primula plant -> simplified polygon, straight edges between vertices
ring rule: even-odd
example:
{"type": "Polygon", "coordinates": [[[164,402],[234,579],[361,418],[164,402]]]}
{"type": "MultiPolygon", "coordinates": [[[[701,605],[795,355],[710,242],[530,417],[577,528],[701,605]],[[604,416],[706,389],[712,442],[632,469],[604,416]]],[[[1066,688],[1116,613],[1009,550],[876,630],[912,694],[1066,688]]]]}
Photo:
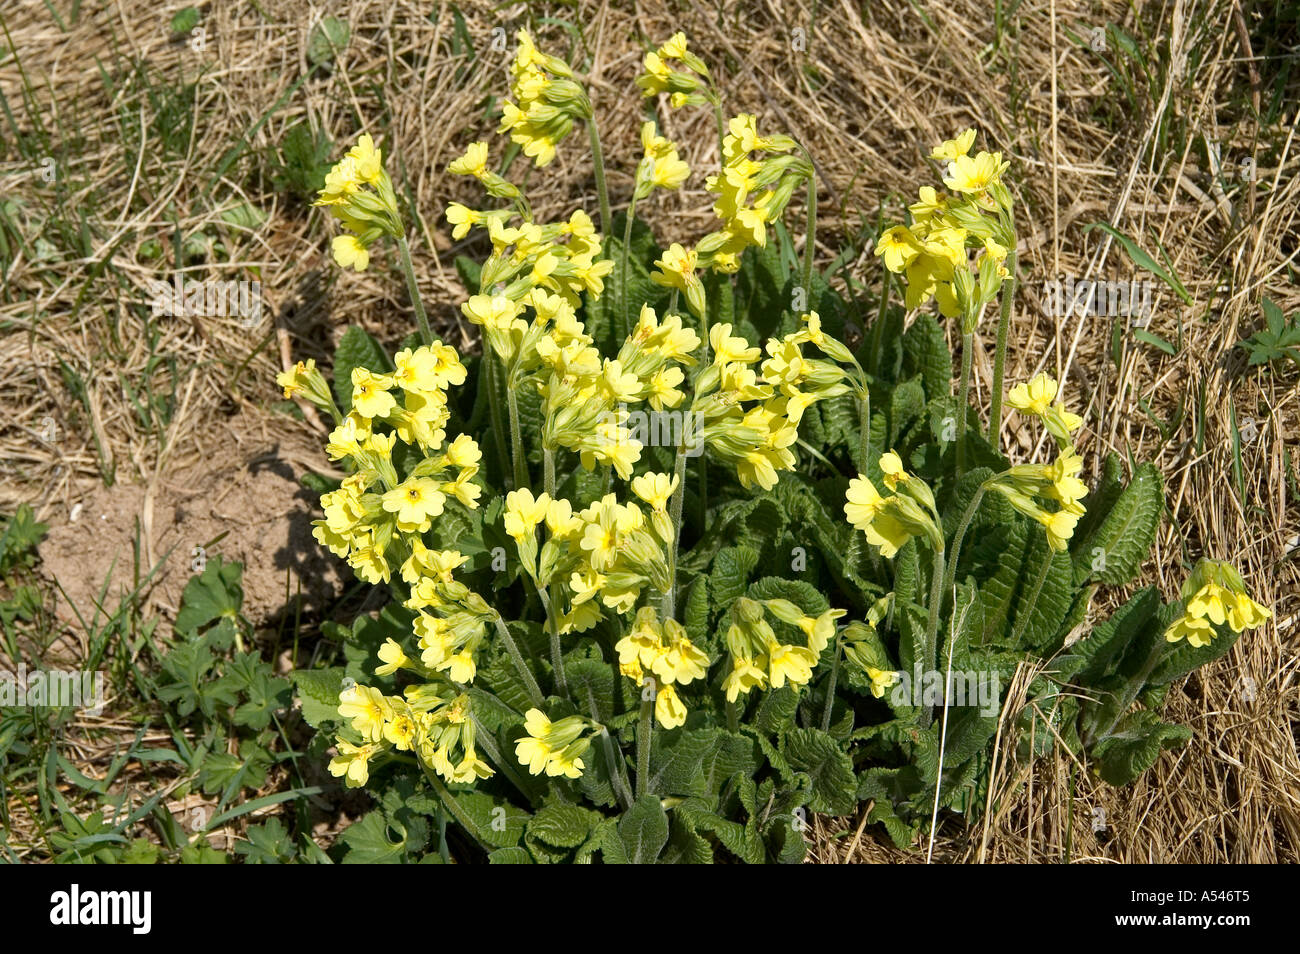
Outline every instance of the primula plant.
{"type": "Polygon", "coordinates": [[[447,170],[481,185],[487,209],[452,204],[445,213],[457,240],[478,231],[492,250],[484,262],[457,261],[469,291],[460,311],[481,329],[481,354],[464,355],[433,337],[414,279],[403,219],[379,149],[367,135],[331,170],[318,200],[346,229],[332,247],[341,267],[367,269],[376,243],[392,240],[406,276],[419,333],[391,357],[358,328],[347,331],[335,360],[333,389],[310,362],[280,376],[283,389],[333,417],[327,452],[349,475],[322,495],[316,539],[392,600],[380,613],[330,631],[346,643],[347,667],[295,673],[306,719],[323,730],[331,774],[374,793],[381,815],[354,825],[390,856],[448,858],[447,828],[462,829],[458,850],[499,862],[800,861],[809,813],[851,814],[870,799],[870,818],[904,846],[946,810],[972,815],[986,809],[996,728],[1010,718],[1024,760],[1063,743],[1116,785],[1128,782],[1189,731],[1160,721],[1156,710],[1169,683],[1221,654],[1266,616],[1229,565],[1203,561],[1174,607],[1143,589],[1110,619],[1092,626],[1097,587],[1130,582],[1149,553],[1162,509],[1162,484],[1151,465],[1137,465],[1126,483],[1113,456],[1090,491],[1074,438],[1086,424],[1046,374],[1008,390],[1020,422],[1045,430],[1049,452],[1013,466],[1000,451],[1004,354],[1016,264],[1013,202],[1001,154],[976,151],[973,129],[934,149],[939,182],[922,187],[906,223],[883,230],[875,250],[903,288],[903,308],[886,298],[867,311],[842,299],[813,267],[816,196],[813,162],[791,137],[763,130],[754,115],[726,117],[711,75],[680,34],[647,55],[637,87],[667,107],[713,109],[723,166],[706,178],[718,226],[692,246],[658,243],[633,210],[694,174],[653,121],[644,124],[627,215],[612,220],[601,145],[589,97],[572,69],[521,32],[500,129],[540,168],[583,126],[594,162],[600,224],[579,208],[558,222],[537,221],[523,189],[492,167],[490,144],[476,141],[447,170]],[[990,309],[999,313],[993,407],[987,433],[968,403],[974,335],[990,309]],[[801,189],[808,208],[803,261],[794,260],[782,213],[801,189]],[[962,342],[956,394],[950,352],[931,300],[962,342]],[[1012,711],[1006,687],[1023,667],[1035,674],[1012,711]]]}

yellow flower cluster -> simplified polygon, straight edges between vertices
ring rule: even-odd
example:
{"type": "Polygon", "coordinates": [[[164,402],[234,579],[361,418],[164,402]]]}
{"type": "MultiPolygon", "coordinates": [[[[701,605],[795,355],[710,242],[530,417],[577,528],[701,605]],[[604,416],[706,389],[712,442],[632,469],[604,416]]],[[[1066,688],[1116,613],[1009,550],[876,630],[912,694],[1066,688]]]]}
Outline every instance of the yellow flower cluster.
{"type": "Polygon", "coordinates": [[[603,358],[580,321],[570,318],[539,337],[533,347],[541,372],[538,386],[543,402],[542,445],[552,449],[563,447],[578,453],[583,466],[590,470],[598,463],[613,468],[623,480],[631,479],[633,466],[639,461],[642,445],[627,426],[630,406],[647,401],[655,411],[678,407],[683,401],[684,366],[693,366],[700,338],[674,314],[660,321],[652,308],[643,305],[637,325],[614,359],[603,358]]]}
{"type": "Polygon", "coordinates": [[[331,433],[325,450],[332,460],[348,460],[355,468],[337,490],[321,496],[324,518],[313,522],[315,539],[351,565],[359,577],[373,584],[391,579],[390,548],[406,557],[451,498],[469,509],[477,509],[481,488],[475,481],[481,453],[475,440],[462,434],[443,449],[448,412],[445,387],[463,384],[466,373],[454,349],[443,344],[398,352],[394,372],[387,374],[356,367],[352,372],[353,408],[331,433]],[[397,441],[418,448],[425,456],[403,479],[398,476],[391,457],[397,441]]]}
{"type": "Polygon", "coordinates": [[[655,718],[666,729],[676,728],[685,723],[687,710],[675,687],[705,678],[710,662],[708,656],[691,642],[681,624],[671,618],[661,622],[655,608],[647,606],[638,610],[633,627],[615,646],[620,661],[620,672],[636,684],[654,692],[655,718]]]}
{"type": "Polygon", "coordinates": [[[711,78],[706,65],[689,50],[685,33],[678,32],[656,50],[647,52],[643,60],[644,72],[635,79],[636,84],[646,98],[666,93],[670,94],[670,103],[673,108],[716,102],[716,95],[711,87],[711,78]],[[682,69],[674,69],[674,65],[680,65],[682,69]]]}
{"type": "Polygon", "coordinates": [[[943,552],[944,540],[933,494],[924,481],[906,471],[899,455],[891,450],[880,457],[879,464],[888,493],[883,496],[865,474],[850,480],[844,511],[849,523],[865,533],[868,542],[880,548],[881,555],[891,559],[911,537],[921,537],[937,552],[943,552]]]}
{"type": "Polygon", "coordinates": [[[1019,511],[1042,525],[1046,532],[1049,545],[1056,551],[1065,551],[1079,519],[1086,513],[1081,501],[1089,489],[1079,478],[1083,463],[1072,444],[1072,433],[1081,426],[1083,419],[1065,410],[1063,403],[1057,400],[1059,387],[1055,379],[1043,373],[1029,382],[1016,385],[1008,394],[1008,404],[1022,412],[1039,418],[1056,440],[1060,452],[1053,463],[1016,465],[993,480],[989,485],[1001,494],[1019,511]]]}
{"type": "Polygon", "coordinates": [[[656,188],[672,191],[679,188],[690,175],[689,165],[680,159],[677,148],[671,141],[657,134],[654,121],[646,121],[641,127],[641,139],[643,147],[643,157],[637,168],[634,187],[634,200],[644,199],[656,188]]]}
{"type": "Polygon", "coordinates": [[[900,681],[900,675],[893,665],[877,630],[880,621],[884,619],[893,601],[892,593],[874,602],[864,620],[851,622],[844,630],[842,636],[846,661],[862,670],[868,676],[871,694],[876,698],[881,698],[887,689],[900,681]]]}
{"type": "Polygon", "coordinates": [[[831,609],[815,617],[809,616],[793,602],[783,599],[755,600],[741,596],[732,605],[732,621],[726,633],[725,640],[730,656],[730,669],[722,684],[729,703],[757,688],[781,689],[787,682],[800,687],[809,681],[824,649],[836,635],[835,621],[845,615],[845,610],[831,609]],[[781,642],[766,617],[770,614],[776,620],[797,628],[805,636],[805,646],[781,642]]]}
{"type": "Polygon", "coordinates": [[[662,507],[667,503],[660,490],[675,485],[664,475],[648,474],[634,481],[636,492],[650,498],[656,513],[649,521],[635,503],[620,504],[613,492],[576,513],[568,500],[555,499],[545,492],[536,497],[526,488],[510,492],[506,497],[505,530],[515,541],[525,570],[541,589],[558,580],[567,583],[568,608],[563,614],[555,607],[558,629],[562,634],[585,631],[603,619],[605,607],[623,615],[633,610],[647,584],[662,594],[668,590],[671,579],[664,550],[671,540],[671,526],[662,507]],[[544,523],[547,536],[538,556],[536,532],[544,523]]]}
{"type": "Polygon", "coordinates": [[[461,783],[491,776],[493,771],[475,752],[475,726],[471,718],[469,697],[449,684],[426,683],[407,687],[403,696],[386,696],[374,687],[352,686],[340,692],[339,715],[361,739],[356,743],[340,737],[336,744],[338,755],[329,762],[329,770],[335,777],[344,777],[347,787],[361,787],[368,781],[372,760],[385,761],[393,750],[413,753],[427,766],[448,781],[461,783]]]}
{"type": "Polygon", "coordinates": [[[472,682],[477,670],[475,655],[496,612],[479,596],[452,575],[467,559],[461,552],[429,549],[423,537],[450,502],[476,510],[482,489],[475,481],[482,453],[473,438],[463,434],[446,444],[447,388],[463,384],[467,375],[454,348],[439,344],[397,352],[392,372],[382,373],[359,367],[352,370],[352,409],[343,417],[313,365],[301,364],[277,379],[287,394],[299,394],[331,413],[337,423],[326,447],[330,459],[345,461],[352,470],[336,490],[321,495],[323,518],[313,522],[315,539],[348,562],[359,578],[373,584],[391,582],[394,566],[411,591],[403,605],[416,612],[412,634],[418,638],[419,658],[412,658],[392,639],[379,650],[381,677],[406,668],[426,680],[405,690],[405,697],[385,697],[377,689],[355,686],[342,692],[339,711],[362,741],[341,738],[330,770],[353,786],[365,784],[371,761],[392,749],[414,752],[422,762],[448,780],[462,782],[491,773],[476,754],[468,699],[458,686],[472,682]],[[421,459],[400,476],[392,454],[399,441],[419,450],[421,459]]]}
{"type": "Polygon", "coordinates": [[[970,156],[976,133],[970,128],[954,139],[943,143],[932,151],[931,158],[945,163],[944,185],[951,191],[946,195],[929,186],[920,188],[918,202],[909,207],[912,224],[892,226],[880,236],[875,251],[890,272],[906,275],[906,308],[918,308],[933,297],[945,317],[963,317],[963,332],[973,332],[986,305],[995,298],[1003,280],[1011,277],[1005,263],[1014,235],[1011,220],[1012,197],[1000,178],[1008,166],[999,153],[980,152],[970,156]],[[971,274],[968,256],[969,249],[978,249],[975,276],[971,274]]]}
{"type": "Polygon", "coordinates": [[[329,170],[314,205],[326,207],[332,215],[340,221],[349,233],[335,237],[332,242],[332,252],[337,263],[344,268],[351,267],[358,272],[367,269],[370,255],[369,248],[380,235],[399,237],[404,234],[392,184],[382,164],[382,154],[368,134],[363,134],[343,158],[329,170]]]}
{"type": "Polygon", "coordinates": [[[532,158],[540,168],[554,160],[557,145],[571,132],[575,119],[590,119],[591,109],[585,90],[575,81],[573,71],[563,60],[539,51],[526,29],[518,32],[519,45],[511,68],[513,101],[503,103],[503,117],[499,132],[510,134],[512,140],[522,147],[524,154],[532,158]]]}
{"type": "Polygon", "coordinates": [[[723,223],[723,228],[703,237],[692,251],[674,243],[655,264],[659,268],[650,276],[656,283],[679,290],[696,316],[704,313],[704,290],[697,269],[709,268],[728,273],[739,270],[741,253],[750,246],[766,246],[768,225],[778,220],[788,204],[795,188],[813,175],[811,164],[800,156],[785,155],[798,147],[792,138],[783,135],[759,136],[754,115],[742,114],[731,119],[728,133],[723,140],[723,167],[720,174],[708,177],[705,189],[718,196],[713,209],[723,223]],[[765,154],[764,158],[755,158],[756,152],[765,154]]]}
{"type": "Polygon", "coordinates": [[[1186,601],[1185,612],[1165,632],[1167,642],[1176,642],[1186,638],[1192,647],[1208,646],[1216,634],[1215,627],[1226,625],[1235,633],[1261,626],[1271,615],[1270,611],[1256,602],[1247,594],[1244,582],[1236,569],[1226,562],[1202,560],[1189,576],[1183,587],[1183,596],[1186,601]]]}

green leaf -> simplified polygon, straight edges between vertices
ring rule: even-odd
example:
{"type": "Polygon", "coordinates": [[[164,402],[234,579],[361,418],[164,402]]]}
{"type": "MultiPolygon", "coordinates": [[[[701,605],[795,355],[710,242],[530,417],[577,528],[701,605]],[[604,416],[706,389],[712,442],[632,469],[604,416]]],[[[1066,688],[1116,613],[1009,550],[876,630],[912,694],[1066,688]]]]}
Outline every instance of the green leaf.
{"type": "Polygon", "coordinates": [[[950,396],[953,373],[952,360],[942,327],[932,315],[924,313],[919,315],[903,336],[904,373],[908,375],[919,374],[926,399],[932,401],[938,398],[950,396]]]}
{"type": "Polygon", "coordinates": [[[1147,271],[1159,278],[1187,304],[1192,304],[1192,298],[1171,268],[1164,267],[1126,235],[1107,223],[1093,223],[1083,228],[1085,233],[1095,229],[1099,229],[1110,235],[1119,242],[1131,259],[1139,268],[1147,271]]]}
{"type": "Polygon", "coordinates": [[[615,716],[615,682],[612,667],[603,661],[594,659],[581,659],[565,663],[565,672],[569,686],[570,694],[580,712],[606,724],[615,716]]]}
{"type": "Polygon", "coordinates": [[[533,864],[532,858],[524,848],[518,847],[497,848],[488,855],[489,864],[533,864]]]}
{"type": "Polygon", "coordinates": [[[709,601],[708,580],[706,576],[701,575],[696,577],[690,588],[685,607],[684,622],[688,638],[697,645],[703,644],[708,637],[709,623],[709,601]]]}
{"type": "Polygon", "coordinates": [[[1122,584],[1133,580],[1150,553],[1164,506],[1162,477],[1151,463],[1143,463],[1136,469],[1132,480],[1115,501],[1109,511],[1079,549],[1076,561],[1076,581],[1091,578],[1109,584],[1122,584]],[[1087,574],[1080,579],[1079,565],[1086,566],[1087,574]]]}
{"type": "Polygon", "coordinates": [[[626,853],[627,864],[652,864],[656,862],[668,839],[668,819],[659,798],[651,793],[639,798],[618,822],[618,835],[626,853]]]}
{"type": "Polygon", "coordinates": [[[901,438],[909,426],[919,419],[923,418],[926,410],[926,393],[919,375],[901,384],[892,392],[889,403],[889,418],[888,425],[889,447],[898,446],[901,438]]]}
{"type": "Polygon", "coordinates": [[[224,563],[219,555],[208,559],[202,572],[188,581],[183,591],[181,603],[175,622],[175,628],[178,633],[195,634],[210,623],[224,617],[234,620],[238,618],[243,602],[242,577],[242,564],[237,562],[224,563]]]}
{"type": "Polygon", "coordinates": [[[473,822],[484,842],[493,847],[511,847],[518,844],[529,821],[529,814],[513,804],[481,791],[467,791],[454,794],[456,804],[473,822]]]}
{"type": "Polygon", "coordinates": [[[314,66],[332,61],[347,45],[350,37],[350,28],[346,22],[334,16],[325,16],[309,32],[307,47],[307,59],[314,66]]]}
{"type": "Polygon", "coordinates": [[[394,822],[390,823],[381,811],[372,811],[343,831],[338,840],[348,848],[341,862],[345,864],[393,864],[402,862],[412,850],[419,851],[423,844],[412,846],[408,841],[407,829],[394,822]],[[396,834],[396,838],[390,838],[390,834],[396,834]]]}
{"type": "Polygon", "coordinates": [[[1108,783],[1115,786],[1127,785],[1153,765],[1162,750],[1176,748],[1192,737],[1191,731],[1185,727],[1161,722],[1155,713],[1145,710],[1140,710],[1127,715],[1108,736],[1098,741],[1091,751],[1098,774],[1108,783]]]}
{"type": "Polygon", "coordinates": [[[174,14],[170,23],[170,28],[173,35],[188,33],[196,27],[200,21],[200,13],[197,8],[190,6],[181,9],[174,14]]]}
{"type": "Polygon", "coordinates": [[[321,728],[324,723],[339,721],[338,707],[345,671],[341,666],[320,670],[296,670],[289,676],[298,690],[303,720],[314,728],[321,728]]]}
{"type": "Polygon", "coordinates": [[[745,736],[710,727],[705,729],[683,730],[664,740],[664,733],[656,734],[651,759],[651,788],[666,795],[691,796],[716,796],[728,779],[740,774],[749,775],[758,770],[759,762],[754,741],[745,736]]]}
{"type": "Polygon", "coordinates": [[[574,848],[582,844],[589,836],[601,819],[599,814],[572,804],[562,803],[553,803],[542,808],[527,822],[527,835],[555,848],[574,848]]]}
{"type": "Polygon", "coordinates": [[[713,564],[709,587],[718,608],[729,607],[734,600],[743,594],[747,585],[749,576],[757,566],[759,553],[750,547],[742,545],[723,549],[718,552],[713,564]]]}
{"type": "Polygon", "coordinates": [[[1300,365],[1300,313],[1293,313],[1289,318],[1285,317],[1281,309],[1270,299],[1264,297],[1261,306],[1265,319],[1265,326],[1246,339],[1238,342],[1237,346],[1249,352],[1248,364],[1252,366],[1269,363],[1285,357],[1300,365]]]}
{"type": "Polygon", "coordinates": [[[812,796],[809,806],[813,811],[835,815],[851,814],[856,807],[856,784],[852,762],[832,736],[819,730],[796,728],[788,731],[785,736],[784,754],[791,767],[808,775],[812,781],[812,796]]]}

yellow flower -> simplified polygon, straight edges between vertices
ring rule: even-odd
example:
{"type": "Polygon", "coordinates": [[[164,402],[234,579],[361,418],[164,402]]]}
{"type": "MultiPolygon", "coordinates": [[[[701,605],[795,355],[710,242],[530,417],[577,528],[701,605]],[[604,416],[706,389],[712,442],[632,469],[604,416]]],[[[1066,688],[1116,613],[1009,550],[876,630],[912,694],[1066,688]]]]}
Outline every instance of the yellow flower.
{"type": "Polygon", "coordinates": [[[666,684],[659,687],[655,699],[655,719],[666,729],[674,729],[684,724],[686,717],[687,711],[673,685],[666,684]]]}
{"type": "Polygon", "coordinates": [[[344,268],[350,267],[359,272],[363,271],[368,267],[369,259],[368,249],[356,235],[344,234],[333,238],[331,244],[332,254],[337,264],[344,268]]]}
{"type": "Polygon", "coordinates": [[[362,134],[358,139],[357,143],[347,154],[353,161],[355,165],[355,172],[360,180],[371,185],[378,185],[382,175],[382,151],[374,146],[372,138],[369,134],[362,134]]]}
{"type": "Polygon", "coordinates": [[[632,490],[640,499],[644,501],[657,511],[665,511],[668,502],[678,485],[678,479],[676,475],[671,476],[665,473],[649,473],[633,478],[631,484],[632,490]]]}
{"type": "Polygon", "coordinates": [[[336,742],[339,754],[330,761],[328,767],[331,774],[336,777],[345,777],[345,783],[348,788],[364,787],[369,777],[369,761],[381,749],[374,745],[355,745],[341,739],[336,742]]]}
{"type": "Polygon", "coordinates": [[[551,497],[544,492],[536,499],[527,487],[507,493],[506,502],[506,513],[504,519],[504,530],[518,542],[532,537],[537,526],[546,518],[551,497]]]}
{"type": "Polygon", "coordinates": [[[385,721],[392,716],[392,709],[389,702],[378,689],[357,685],[344,690],[340,693],[338,711],[341,718],[350,721],[353,729],[369,742],[379,742],[383,736],[383,728],[385,721]]]}
{"type": "Polygon", "coordinates": [[[901,273],[922,251],[921,245],[907,227],[899,225],[889,228],[880,236],[875,249],[875,254],[883,257],[886,268],[895,273],[901,273]]]}
{"type": "Polygon", "coordinates": [[[975,158],[965,155],[958,155],[951,163],[949,175],[944,177],[944,184],[953,191],[968,194],[982,194],[999,181],[1002,174],[1010,164],[1002,161],[1000,153],[979,152],[975,158]]]}
{"type": "Polygon", "coordinates": [[[1056,551],[1065,551],[1072,536],[1079,516],[1067,510],[1062,510],[1055,512],[1040,511],[1035,517],[1046,530],[1049,546],[1056,551]]]}
{"type": "Polygon", "coordinates": [[[381,676],[390,675],[402,668],[408,668],[412,665],[411,661],[406,655],[400,645],[392,638],[386,640],[376,653],[383,664],[375,669],[375,674],[381,676]]]}
{"type": "Polygon", "coordinates": [[[820,657],[821,653],[834,635],[836,627],[835,621],[845,616],[847,611],[840,609],[831,609],[817,617],[802,616],[796,623],[808,638],[808,647],[816,657],[820,657]]]}
{"type": "Polygon", "coordinates": [[[580,777],[585,766],[581,756],[589,745],[589,741],[580,737],[586,729],[586,721],[576,715],[551,722],[540,709],[532,708],[525,715],[526,736],[516,740],[516,757],[520,763],[528,767],[530,774],[537,775],[544,771],[549,776],[580,777]]]}
{"type": "Polygon", "coordinates": [[[1008,394],[1007,403],[1018,410],[1024,411],[1042,417],[1055,399],[1058,392],[1058,382],[1047,373],[1040,373],[1027,384],[1023,383],[1015,385],[1008,394]]]}
{"type": "Polygon", "coordinates": [[[480,448],[476,441],[468,435],[461,434],[448,446],[445,452],[447,463],[454,467],[463,468],[473,466],[478,464],[482,456],[480,448]]]}
{"type": "Polygon", "coordinates": [[[1215,635],[1215,631],[1209,619],[1186,614],[1174,622],[1165,632],[1165,639],[1169,642],[1177,642],[1186,637],[1191,646],[1199,648],[1210,645],[1215,635]]]}
{"type": "Polygon", "coordinates": [[[393,716],[384,726],[384,737],[400,751],[409,751],[414,748],[418,731],[418,727],[414,718],[407,712],[395,712],[393,716]]]}
{"type": "Polygon", "coordinates": [[[546,741],[551,725],[550,721],[539,709],[529,709],[525,716],[525,726],[526,736],[517,740],[515,752],[518,762],[528,767],[530,774],[537,775],[543,771],[552,754],[550,745],[546,741]]]}
{"type": "Polygon", "coordinates": [[[651,274],[651,279],[657,284],[677,289],[683,293],[690,308],[697,316],[704,311],[704,291],[702,283],[696,274],[698,263],[697,251],[684,249],[679,243],[673,243],[655,263],[658,269],[651,274]]]}
{"type": "Polygon", "coordinates": [[[487,169],[488,147],[486,142],[479,141],[471,143],[464,154],[448,166],[448,173],[459,175],[466,175],[481,179],[487,175],[487,169]]]}
{"type": "Polygon", "coordinates": [[[745,337],[731,335],[732,326],[729,322],[712,325],[708,331],[715,364],[724,365],[733,362],[752,363],[761,356],[761,349],[751,345],[745,337]]]}
{"type": "Polygon", "coordinates": [[[750,660],[737,657],[733,659],[733,668],[724,680],[724,688],[728,702],[735,702],[739,695],[746,694],[753,688],[763,688],[767,681],[767,674],[750,660]]]}
{"type": "Polygon", "coordinates": [[[401,484],[382,495],[382,504],[385,511],[396,514],[398,529],[404,533],[423,533],[431,527],[431,518],[442,514],[445,503],[445,496],[439,488],[438,482],[430,478],[409,478],[401,484]]]}
{"type": "Polygon", "coordinates": [[[810,681],[812,668],[817,665],[817,658],[809,648],[789,645],[779,645],[772,649],[769,655],[769,677],[771,685],[775,690],[781,688],[788,679],[793,685],[801,685],[810,681]]]}
{"type": "Polygon", "coordinates": [[[659,56],[665,59],[681,59],[687,54],[687,39],[684,32],[679,31],[671,36],[658,50],[659,56]]]}
{"type": "Polygon", "coordinates": [[[933,149],[930,155],[931,159],[952,161],[959,157],[967,155],[975,140],[976,132],[973,128],[968,128],[952,140],[948,140],[933,149]]]}
{"type": "Polygon", "coordinates": [[[396,406],[396,401],[388,391],[393,384],[392,377],[375,374],[363,368],[353,368],[351,375],[353,408],[364,418],[382,418],[391,413],[396,406]]]}
{"type": "Polygon", "coordinates": [[[886,511],[887,498],[882,497],[868,478],[861,476],[850,480],[844,511],[850,524],[866,534],[868,542],[879,547],[882,556],[891,559],[912,535],[896,518],[886,511]]]}
{"type": "Polygon", "coordinates": [[[436,665],[437,671],[447,671],[450,678],[457,683],[468,683],[473,681],[476,673],[476,666],[473,658],[466,650],[448,657],[436,665]]]}
{"type": "Polygon", "coordinates": [[[900,681],[899,673],[894,671],[886,671],[867,666],[866,671],[871,683],[871,693],[876,698],[881,698],[887,688],[896,684],[900,681]]]}

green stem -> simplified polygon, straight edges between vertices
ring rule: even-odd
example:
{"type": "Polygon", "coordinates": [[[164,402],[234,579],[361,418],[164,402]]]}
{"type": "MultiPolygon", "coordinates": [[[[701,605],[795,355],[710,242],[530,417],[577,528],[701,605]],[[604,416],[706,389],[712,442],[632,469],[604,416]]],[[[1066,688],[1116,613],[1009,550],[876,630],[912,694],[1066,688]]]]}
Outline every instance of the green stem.
{"type": "MultiPolygon", "coordinates": [[[[929,612],[925,647],[927,672],[936,672],[938,649],[938,623],[940,615],[940,608],[944,597],[943,584],[945,573],[945,557],[942,550],[936,550],[934,554],[934,559],[932,569],[929,612]]],[[[925,723],[929,725],[932,715],[927,708],[925,712],[925,723]]]]}
{"type": "Polygon", "coordinates": [[[568,690],[558,623],[553,612],[551,599],[548,595],[548,588],[537,586],[537,592],[546,613],[552,663],[556,683],[557,695],[568,696],[568,690]]]}
{"type": "Polygon", "coordinates": [[[636,735],[637,770],[636,787],[636,794],[638,798],[646,794],[648,789],[650,753],[653,719],[654,699],[643,699],[641,703],[636,735]]]}
{"type": "Polygon", "coordinates": [[[876,317],[870,329],[870,339],[869,352],[865,359],[875,375],[879,371],[879,361],[878,357],[881,344],[881,339],[891,287],[892,276],[889,271],[885,269],[882,279],[881,297],[876,317]]]}
{"type": "Polygon", "coordinates": [[[637,198],[634,191],[627,212],[621,253],[622,263],[620,278],[621,285],[620,292],[619,323],[621,339],[626,339],[630,332],[630,322],[628,314],[628,273],[630,253],[630,245],[637,198]]]}
{"type": "Polygon", "coordinates": [[[956,459],[958,478],[965,472],[966,430],[966,422],[970,387],[973,341],[973,332],[963,332],[962,339],[961,370],[961,378],[958,409],[956,459]]]}
{"type": "MultiPolygon", "coordinates": [[[[607,729],[602,725],[598,732],[602,741],[602,745],[616,796],[625,810],[629,809],[634,802],[622,760],[607,729]]],[[[592,710],[592,719],[597,719],[593,701],[592,710]]]]}
{"type": "Polygon", "coordinates": [[[555,478],[554,449],[543,446],[543,452],[544,474],[544,490],[551,498],[555,498],[555,478]]]}
{"type": "Polygon", "coordinates": [[[486,730],[476,716],[470,716],[475,727],[475,744],[482,749],[489,761],[493,763],[525,798],[532,804],[536,804],[537,799],[536,792],[524,782],[522,777],[516,772],[514,767],[501,753],[496,744],[495,738],[486,730]]]}
{"type": "MultiPolygon", "coordinates": [[[[811,306],[812,300],[812,283],[814,267],[815,245],[815,239],[817,224],[817,196],[816,175],[813,171],[807,178],[807,209],[805,250],[802,280],[806,300],[811,306]]],[[[811,165],[811,154],[809,160],[811,165]]]]}
{"type": "Polygon", "coordinates": [[[523,456],[523,447],[516,392],[507,379],[506,391],[510,426],[511,455],[513,464],[513,474],[515,489],[527,487],[529,481],[526,467],[523,456]]]}
{"type": "Polygon", "coordinates": [[[594,118],[588,118],[586,122],[593,159],[594,176],[599,202],[602,230],[603,235],[611,234],[612,224],[602,149],[599,135],[594,118]]]}
{"type": "Polygon", "coordinates": [[[502,617],[498,613],[493,619],[496,630],[506,647],[519,673],[534,707],[540,708],[544,705],[545,699],[540,687],[528,666],[517,644],[511,635],[502,617]]]}
{"type": "Polygon", "coordinates": [[[870,433],[870,398],[869,391],[865,388],[859,396],[859,415],[860,433],[858,462],[859,466],[859,474],[865,476],[867,472],[869,457],[870,433]]]}
{"type": "Polygon", "coordinates": [[[1012,644],[1017,645],[1029,620],[1033,615],[1036,605],[1047,575],[1053,562],[1054,552],[1049,548],[1047,559],[1043,561],[1037,575],[1023,614],[1018,616],[1014,629],[1012,639],[1012,644]]]}
{"type": "Polygon", "coordinates": [[[504,483],[510,468],[510,464],[504,438],[505,428],[501,410],[498,377],[501,371],[500,360],[484,338],[482,343],[484,350],[483,359],[486,363],[488,397],[494,443],[497,447],[501,476],[504,483]]]}
{"type": "Polygon", "coordinates": [[[464,829],[483,847],[490,848],[478,827],[469,815],[463,811],[438,775],[422,762],[421,766],[435,791],[449,812],[464,829]]]}
{"type": "Polygon", "coordinates": [[[677,482],[673,495],[670,500],[669,513],[673,529],[673,538],[670,544],[668,568],[670,582],[668,591],[664,595],[661,607],[661,616],[663,620],[675,618],[675,595],[677,579],[676,564],[681,528],[684,496],[686,455],[683,446],[679,444],[676,453],[674,468],[674,476],[677,482]]]}
{"type": "Polygon", "coordinates": [[[401,264],[405,275],[408,291],[416,317],[422,343],[427,346],[432,344],[434,340],[415,277],[409,246],[404,235],[398,235],[397,240],[401,264]]]}
{"type": "Polygon", "coordinates": [[[725,146],[725,141],[727,126],[724,117],[720,95],[715,90],[712,95],[715,119],[720,149],[719,156],[720,165],[725,161],[723,157],[725,146]]]}
{"type": "Polygon", "coordinates": [[[953,540],[951,552],[951,558],[948,562],[943,587],[944,598],[951,592],[954,585],[961,548],[966,533],[977,511],[983,496],[986,491],[987,484],[981,484],[973,496],[962,517],[953,540]]]}
{"type": "Polygon", "coordinates": [[[828,732],[830,728],[834,698],[837,685],[840,651],[840,639],[837,633],[834,643],[834,651],[827,691],[827,696],[820,727],[823,732],[828,732]]]}
{"type": "Polygon", "coordinates": [[[989,441],[996,448],[999,442],[1003,400],[1005,361],[1010,320],[1016,284],[1016,252],[1011,251],[1008,258],[1009,279],[1005,282],[1001,291],[1002,296],[995,352],[992,401],[989,426],[989,441]]]}

